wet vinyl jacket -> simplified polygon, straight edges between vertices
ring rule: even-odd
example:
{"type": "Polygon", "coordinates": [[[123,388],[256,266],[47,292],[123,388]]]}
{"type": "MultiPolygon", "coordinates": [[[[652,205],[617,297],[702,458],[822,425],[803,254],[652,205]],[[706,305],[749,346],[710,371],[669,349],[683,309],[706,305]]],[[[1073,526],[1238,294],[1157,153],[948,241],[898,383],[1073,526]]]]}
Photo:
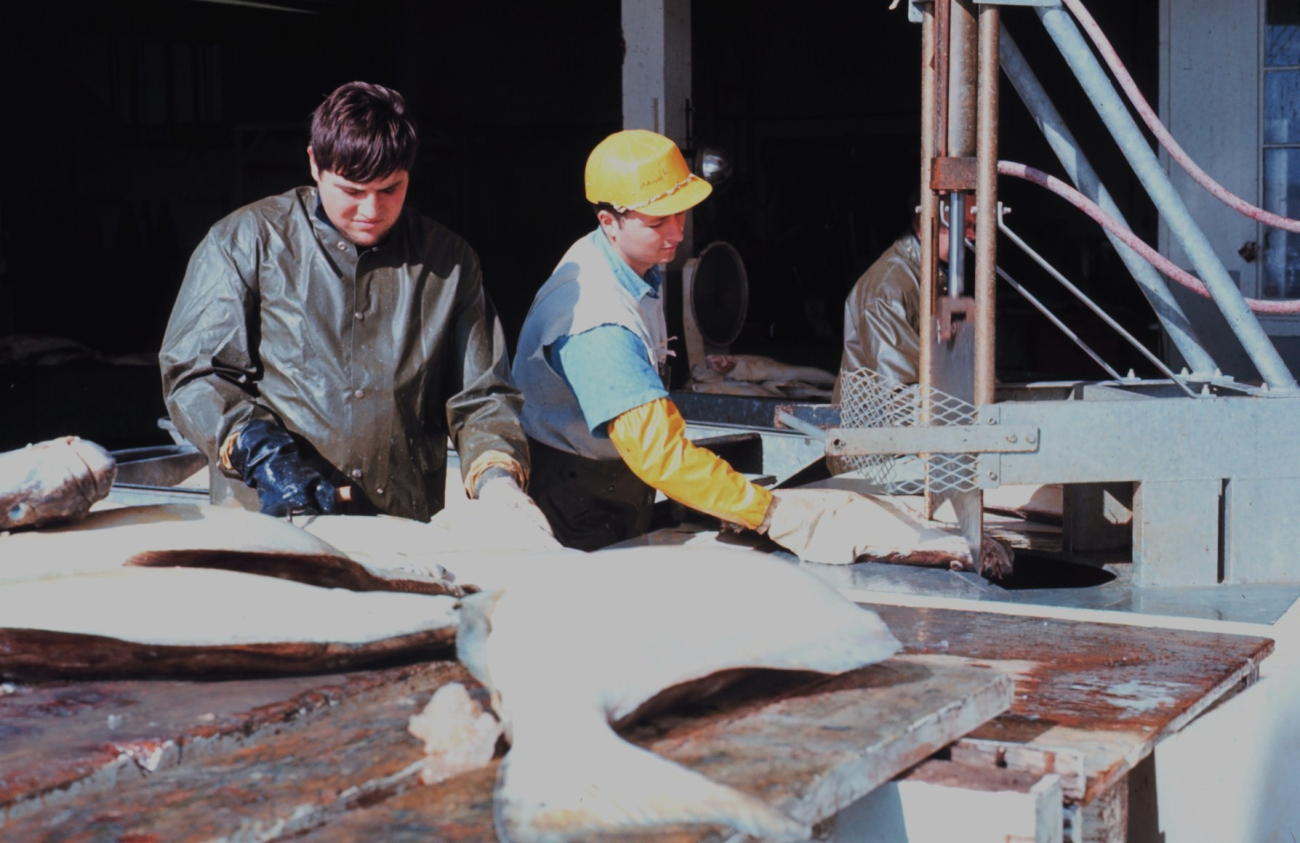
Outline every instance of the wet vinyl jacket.
{"type": "MultiPolygon", "coordinates": [[[[483,289],[477,255],[461,238],[407,206],[383,244],[360,252],[317,213],[317,189],[305,187],[249,205],[215,224],[194,253],[168,326],[160,356],[166,405],[179,430],[219,465],[218,450],[230,434],[252,418],[276,418],[298,439],[304,453],[333,479],[353,487],[353,511],[385,513],[426,520],[443,507],[447,435],[455,442],[463,472],[489,450],[514,459],[527,471],[527,446],[518,419],[522,398],[510,384],[505,341],[496,313],[483,289]]],[[[256,506],[256,497],[237,479],[241,500],[256,506]]]]}
{"type": "MultiPolygon", "coordinates": [[[[845,372],[866,368],[904,384],[917,382],[919,365],[920,243],[916,235],[909,231],[897,239],[871,266],[856,283],[846,300],[844,316],[844,347],[840,369],[845,372]]],[[[835,401],[839,400],[837,381],[835,401]]]]}

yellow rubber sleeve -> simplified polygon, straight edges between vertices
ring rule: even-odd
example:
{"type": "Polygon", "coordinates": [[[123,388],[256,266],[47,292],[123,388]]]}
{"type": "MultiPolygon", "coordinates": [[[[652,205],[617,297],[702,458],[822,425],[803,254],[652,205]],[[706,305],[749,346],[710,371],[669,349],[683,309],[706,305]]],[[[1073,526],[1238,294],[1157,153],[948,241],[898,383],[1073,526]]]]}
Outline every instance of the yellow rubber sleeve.
{"type": "Polygon", "coordinates": [[[713,452],[695,445],[685,436],[685,421],[673,403],[668,398],[661,398],[625,412],[609,422],[607,430],[611,441],[630,469],[643,481],[672,499],[700,512],[752,529],[760,526],[773,498],[769,491],[752,483],[713,452]]]}

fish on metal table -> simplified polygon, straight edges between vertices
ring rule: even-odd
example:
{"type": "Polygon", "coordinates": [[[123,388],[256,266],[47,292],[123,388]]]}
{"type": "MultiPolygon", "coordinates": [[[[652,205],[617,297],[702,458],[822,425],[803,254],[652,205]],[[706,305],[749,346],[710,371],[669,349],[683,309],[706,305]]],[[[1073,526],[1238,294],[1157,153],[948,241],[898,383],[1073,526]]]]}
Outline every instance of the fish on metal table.
{"type": "Polygon", "coordinates": [[[244,510],[201,504],[179,503],[126,507],[96,511],[75,522],[0,535],[0,581],[48,575],[83,573],[123,567],[175,567],[218,568],[294,580],[308,584],[364,591],[403,591],[460,596],[466,592],[437,568],[384,567],[350,555],[288,521],[244,510]]]}
{"type": "Polygon", "coordinates": [[[511,746],[498,771],[493,814],[499,838],[510,843],[554,843],[583,840],[599,833],[697,824],[722,825],[768,840],[807,840],[810,822],[687,769],[624,741],[610,725],[626,725],[667,696],[679,701],[718,690],[718,678],[749,668],[839,673],[863,667],[893,655],[900,646],[881,620],[792,564],[775,558],[731,551],[692,551],[669,555],[655,548],[631,548],[588,555],[539,558],[532,575],[522,567],[503,587],[464,598],[457,644],[457,656],[488,690],[511,746]]]}
{"type": "Polygon", "coordinates": [[[80,518],[87,513],[92,505],[108,496],[116,473],[116,462],[112,455],[95,443],[72,435],[30,445],[21,449],[0,453],[0,530],[9,530],[80,518]]]}
{"type": "Polygon", "coordinates": [[[740,354],[708,355],[706,359],[709,367],[732,380],[763,383],[772,382],[799,382],[817,387],[828,388],[834,386],[836,374],[816,367],[787,364],[765,356],[740,354]]]}
{"type": "Polygon", "coordinates": [[[458,600],[449,596],[324,588],[276,578],[205,568],[128,568],[0,582],[0,678],[24,680],[102,676],[197,675],[316,672],[356,668],[398,656],[449,657],[458,623],[458,600]]]}

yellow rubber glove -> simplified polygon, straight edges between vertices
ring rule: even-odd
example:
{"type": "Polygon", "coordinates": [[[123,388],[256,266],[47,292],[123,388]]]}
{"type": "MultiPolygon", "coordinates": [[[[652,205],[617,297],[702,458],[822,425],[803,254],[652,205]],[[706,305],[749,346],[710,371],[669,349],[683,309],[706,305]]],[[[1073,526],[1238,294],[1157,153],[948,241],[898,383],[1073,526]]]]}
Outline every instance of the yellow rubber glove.
{"type": "Polygon", "coordinates": [[[609,438],[632,472],[648,485],[690,508],[751,529],[760,526],[773,497],[769,491],[750,482],[713,452],[695,445],[685,436],[685,421],[671,400],[661,398],[623,413],[608,424],[609,438]]]}

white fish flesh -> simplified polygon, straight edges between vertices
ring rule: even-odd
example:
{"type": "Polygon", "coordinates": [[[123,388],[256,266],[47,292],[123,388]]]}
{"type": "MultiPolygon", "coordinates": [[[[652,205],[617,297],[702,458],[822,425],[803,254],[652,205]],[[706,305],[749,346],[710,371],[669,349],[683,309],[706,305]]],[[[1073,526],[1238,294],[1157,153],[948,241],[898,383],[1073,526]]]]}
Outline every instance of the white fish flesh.
{"type": "Polygon", "coordinates": [[[737,669],[760,668],[839,673],[884,660],[900,647],[880,619],[788,562],[750,554],[698,551],[671,556],[653,548],[633,548],[551,561],[495,590],[465,598],[457,645],[458,657],[487,688],[512,745],[498,772],[494,812],[498,836],[509,843],[552,843],[587,839],[596,833],[671,825],[722,824],[768,840],[805,840],[811,832],[807,825],[756,799],[624,742],[609,726],[627,722],[665,691],[678,690],[737,669]]]}
{"type": "Polygon", "coordinates": [[[294,524],[306,532],[371,568],[389,571],[404,571],[445,579],[449,578],[446,569],[435,560],[437,547],[427,522],[386,515],[363,516],[339,515],[317,515],[295,519],[294,524]]]}
{"type": "Polygon", "coordinates": [[[108,496],[116,473],[116,463],[112,455],[95,443],[71,435],[0,454],[0,531],[80,518],[87,513],[93,504],[108,496]]]}
{"type": "MultiPolygon", "coordinates": [[[[978,569],[967,543],[957,525],[925,519],[915,507],[920,499],[860,494],[854,491],[822,487],[815,489],[781,490],[782,505],[805,506],[816,522],[807,545],[799,555],[802,561],[824,564],[849,564],[869,561],[929,567],[945,567],[959,571],[978,571],[987,577],[996,579],[1011,573],[1014,557],[1012,551],[994,538],[984,535],[978,569]]],[[[773,530],[769,535],[778,542],[782,539],[773,530]]]]}
{"type": "Polygon", "coordinates": [[[239,509],[197,504],[162,504],[101,510],[69,524],[0,535],[0,581],[32,577],[106,570],[125,566],[222,568],[299,581],[309,584],[362,591],[383,590],[459,595],[465,591],[435,572],[386,568],[361,562],[285,520],[239,509]]]}
{"type": "Polygon", "coordinates": [[[467,499],[448,506],[427,523],[388,516],[317,516],[297,521],[304,529],[369,567],[392,576],[401,571],[437,578],[468,593],[508,582],[520,571],[544,566],[552,556],[579,555],[583,552],[563,548],[554,537],[538,529],[536,524],[517,510],[467,499]]]}
{"type": "Polygon", "coordinates": [[[424,743],[426,758],[420,774],[421,783],[434,784],[487,765],[493,759],[502,728],[500,722],[471,697],[469,691],[460,682],[452,682],[439,687],[423,710],[409,718],[408,731],[424,743]]]}
{"type": "Polygon", "coordinates": [[[757,355],[735,354],[731,355],[708,355],[706,359],[710,367],[734,381],[764,382],[799,382],[825,388],[833,387],[836,377],[834,373],[815,367],[786,364],[771,358],[757,355]]]}
{"type": "Polygon", "coordinates": [[[3,582],[0,595],[0,676],[17,679],[72,678],[83,676],[208,675],[227,673],[296,673],[348,669],[395,656],[450,653],[458,619],[458,601],[453,597],[385,592],[354,592],[229,571],[185,568],[120,568],[100,572],[3,582]]]}

